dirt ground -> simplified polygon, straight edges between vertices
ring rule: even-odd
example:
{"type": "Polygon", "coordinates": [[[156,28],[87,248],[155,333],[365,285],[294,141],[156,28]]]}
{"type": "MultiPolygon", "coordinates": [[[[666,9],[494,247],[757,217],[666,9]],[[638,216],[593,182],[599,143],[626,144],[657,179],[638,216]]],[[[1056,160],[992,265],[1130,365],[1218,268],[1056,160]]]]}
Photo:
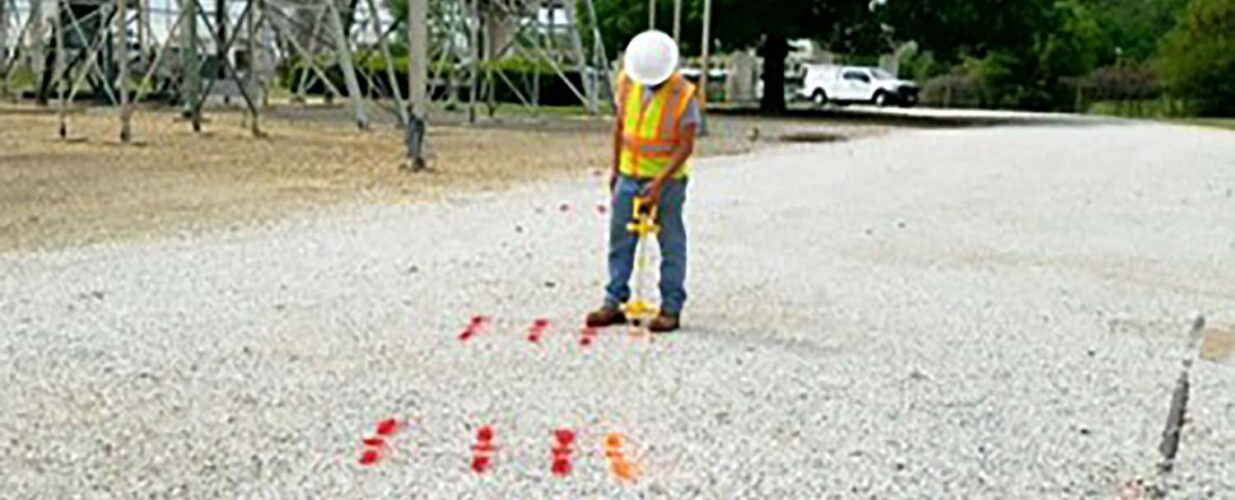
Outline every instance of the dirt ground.
{"type": "MultiPolygon", "coordinates": [[[[120,144],[115,108],[77,109],[68,116],[68,140],[58,139],[55,111],[5,103],[0,106],[0,250],[28,250],[259,223],[275,219],[289,212],[354,201],[386,203],[438,201],[451,194],[497,189],[542,178],[605,168],[609,155],[608,120],[556,119],[549,121],[489,121],[483,126],[462,126],[457,116],[441,116],[429,130],[430,173],[412,174],[399,169],[404,153],[401,133],[385,122],[361,133],[348,121],[349,112],[341,106],[273,109],[261,125],[268,137],[258,140],[249,134],[244,114],[233,110],[209,110],[203,132],[197,133],[172,109],[138,109],[133,116],[133,144],[120,144]]],[[[736,154],[773,142],[847,139],[881,133],[885,126],[734,118],[713,119],[711,136],[701,141],[700,155],[736,154]]]]}

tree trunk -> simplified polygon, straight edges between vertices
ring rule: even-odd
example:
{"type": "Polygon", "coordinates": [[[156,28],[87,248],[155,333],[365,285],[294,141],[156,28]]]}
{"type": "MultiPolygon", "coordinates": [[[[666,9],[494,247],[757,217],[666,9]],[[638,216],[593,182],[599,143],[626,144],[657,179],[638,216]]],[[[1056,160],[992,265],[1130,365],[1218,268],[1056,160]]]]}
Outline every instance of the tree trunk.
{"type": "Polygon", "coordinates": [[[226,65],[222,62],[227,58],[227,54],[224,49],[227,40],[228,26],[228,17],[227,4],[226,0],[216,0],[215,9],[215,27],[217,31],[216,54],[216,77],[220,79],[226,78],[226,65]]]}
{"type": "MultiPolygon", "coordinates": [[[[6,96],[7,92],[7,78],[8,72],[6,67],[7,60],[11,52],[8,40],[9,36],[8,31],[8,14],[5,9],[7,2],[3,0],[0,0],[0,97],[6,96]]],[[[19,45],[14,42],[14,46],[19,45]]]]}
{"type": "Polygon", "coordinates": [[[761,111],[768,114],[783,113],[786,108],[784,96],[785,80],[784,76],[785,70],[785,62],[789,48],[786,38],[782,35],[768,34],[766,38],[760,54],[764,58],[762,79],[763,83],[763,95],[761,101],[761,111]]]}

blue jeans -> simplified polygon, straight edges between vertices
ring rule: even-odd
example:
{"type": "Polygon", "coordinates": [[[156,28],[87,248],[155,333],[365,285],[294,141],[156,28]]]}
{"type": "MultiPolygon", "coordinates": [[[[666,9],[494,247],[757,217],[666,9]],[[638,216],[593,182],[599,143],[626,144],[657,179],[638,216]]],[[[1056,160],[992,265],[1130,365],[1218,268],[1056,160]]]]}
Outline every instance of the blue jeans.
{"type": "MultiPolygon", "coordinates": [[[[687,179],[675,179],[665,183],[661,192],[658,210],[658,222],[660,229],[657,238],[662,257],[659,286],[662,302],[660,311],[676,315],[680,313],[686,300],[685,282],[687,259],[687,237],[683,217],[683,210],[686,199],[687,179]]],[[[609,282],[606,288],[605,305],[615,308],[629,300],[631,293],[629,283],[633,270],[638,236],[629,231],[626,226],[632,219],[633,199],[639,196],[650,182],[621,175],[612,195],[608,261],[609,282]]]]}

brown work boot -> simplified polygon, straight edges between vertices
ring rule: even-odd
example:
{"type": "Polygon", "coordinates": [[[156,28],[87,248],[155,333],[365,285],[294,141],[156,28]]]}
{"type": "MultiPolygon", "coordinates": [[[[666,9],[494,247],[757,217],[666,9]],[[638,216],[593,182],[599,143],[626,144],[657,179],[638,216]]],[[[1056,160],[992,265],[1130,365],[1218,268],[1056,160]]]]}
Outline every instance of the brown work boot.
{"type": "Polygon", "coordinates": [[[626,323],[627,319],[623,312],[616,308],[606,305],[595,311],[588,314],[586,318],[586,326],[595,328],[599,328],[626,323]]]}
{"type": "Polygon", "coordinates": [[[651,321],[649,325],[649,330],[654,333],[666,333],[675,331],[680,328],[680,323],[679,316],[671,313],[661,312],[658,316],[651,321]]]}

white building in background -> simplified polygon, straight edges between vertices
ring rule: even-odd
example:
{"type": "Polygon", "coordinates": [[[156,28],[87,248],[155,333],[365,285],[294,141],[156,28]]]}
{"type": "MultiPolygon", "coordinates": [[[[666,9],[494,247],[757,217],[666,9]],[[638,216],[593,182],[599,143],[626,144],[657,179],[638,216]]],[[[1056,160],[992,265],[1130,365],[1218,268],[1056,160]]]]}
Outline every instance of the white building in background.
{"type": "Polygon", "coordinates": [[[760,60],[751,50],[731,53],[728,57],[728,69],[725,81],[725,93],[726,101],[733,103],[752,103],[758,100],[757,87],[760,79],[761,69],[760,60]]]}

